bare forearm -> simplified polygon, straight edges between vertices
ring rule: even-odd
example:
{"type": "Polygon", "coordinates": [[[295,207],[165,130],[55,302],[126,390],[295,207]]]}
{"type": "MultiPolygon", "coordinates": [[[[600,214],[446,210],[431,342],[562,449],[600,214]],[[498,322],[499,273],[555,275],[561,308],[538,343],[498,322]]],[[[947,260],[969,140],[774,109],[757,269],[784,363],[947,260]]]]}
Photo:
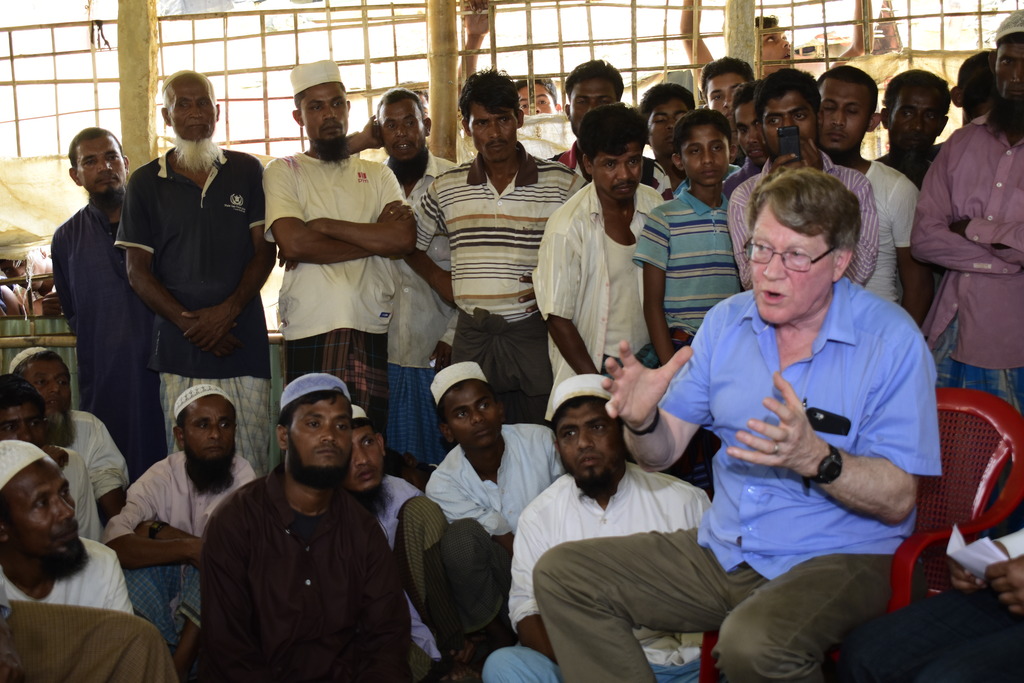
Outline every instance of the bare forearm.
{"type": "Polygon", "coordinates": [[[191,321],[181,316],[186,310],[160,281],[156,277],[151,269],[152,255],[141,249],[131,247],[127,250],[126,259],[126,269],[130,285],[143,302],[154,312],[176,325],[183,332],[191,326],[191,321]]]}
{"type": "Polygon", "coordinates": [[[320,264],[334,264],[364,258],[373,254],[363,248],[337,240],[309,229],[303,222],[293,218],[283,218],[274,222],[271,229],[282,259],[301,263],[320,264]]]}
{"type": "Polygon", "coordinates": [[[260,232],[258,238],[254,236],[255,253],[247,265],[235,290],[230,296],[232,317],[237,317],[248,303],[260,292],[274,266],[276,258],[276,246],[262,238],[262,228],[257,228],[260,232]]]}
{"type": "Polygon", "coordinates": [[[576,374],[599,373],[578,330],[571,320],[550,314],[546,321],[549,334],[559,350],[563,357],[576,374]]]}
{"type": "Polygon", "coordinates": [[[910,248],[897,248],[899,276],[903,292],[901,305],[914,319],[918,326],[922,325],[931,305],[934,293],[934,277],[930,267],[914,259],[910,253],[910,248]]]}
{"type": "MultiPolygon", "coordinates": [[[[625,430],[626,445],[641,466],[650,471],[658,471],[666,469],[678,459],[699,427],[684,421],[669,414],[660,408],[656,408],[658,424],[652,432],[640,436],[629,429],[625,430]]],[[[641,424],[631,426],[637,431],[643,431],[654,423],[656,413],[652,412],[648,419],[641,424]]]]}
{"type": "MultiPolygon", "coordinates": [[[[902,470],[883,458],[858,456],[841,452],[843,463],[841,475],[832,484],[822,485],[822,490],[841,504],[853,510],[880,520],[888,524],[896,524],[902,521],[912,512],[915,503],[917,482],[914,476],[902,470]]],[[[827,446],[822,450],[822,458],[827,452],[827,446]]]]}
{"type": "MultiPolygon", "coordinates": [[[[107,545],[116,552],[123,568],[132,569],[159,565],[192,563],[197,561],[202,540],[179,531],[178,537],[163,539],[150,539],[135,533],[123,535],[108,542],[107,545]]],[[[170,526],[161,530],[161,534],[166,533],[170,526]]]]}
{"type": "Polygon", "coordinates": [[[426,252],[417,249],[405,257],[405,261],[420,277],[446,301],[454,305],[454,299],[451,273],[442,269],[427,256],[426,252]]]}
{"type": "Polygon", "coordinates": [[[404,257],[415,248],[415,231],[404,224],[392,222],[368,223],[358,223],[342,220],[319,218],[307,223],[308,228],[323,235],[361,248],[372,254],[388,257],[404,257]]]}
{"type": "Polygon", "coordinates": [[[538,613],[524,618],[517,623],[517,631],[521,644],[534,650],[546,656],[553,661],[557,661],[542,618],[538,613]]]}
{"type": "Polygon", "coordinates": [[[97,503],[104,516],[109,520],[120,513],[126,503],[126,494],[124,488],[117,488],[107,492],[97,499],[97,503]]]}

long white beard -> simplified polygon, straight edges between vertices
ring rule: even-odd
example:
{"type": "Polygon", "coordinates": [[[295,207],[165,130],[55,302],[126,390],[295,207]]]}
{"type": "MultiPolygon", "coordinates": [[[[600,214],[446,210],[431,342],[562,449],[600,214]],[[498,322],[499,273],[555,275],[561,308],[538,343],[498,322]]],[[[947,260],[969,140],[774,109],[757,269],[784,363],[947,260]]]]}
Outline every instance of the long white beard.
{"type": "Polygon", "coordinates": [[[219,148],[208,137],[198,141],[183,140],[179,137],[175,137],[175,159],[178,166],[186,172],[198,173],[210,171],[213,167],[220,154],[219,148]]]}

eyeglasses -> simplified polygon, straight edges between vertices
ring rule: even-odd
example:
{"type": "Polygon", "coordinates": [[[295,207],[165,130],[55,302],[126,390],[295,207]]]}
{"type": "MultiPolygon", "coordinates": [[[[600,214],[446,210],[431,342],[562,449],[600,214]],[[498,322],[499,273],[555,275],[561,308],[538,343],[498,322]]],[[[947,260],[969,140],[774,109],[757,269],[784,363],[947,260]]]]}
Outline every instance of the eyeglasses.
{"type": "Polygon", "coordinates": [[[788,251],[777,251],[768,246],[748,240],[745,246],[745,253],[750,262],[767,265],[775,255],[779,255],[783,265],[786,269],[797,272],[806,272],[810,270],[811,266],[821,260],[834,251],[834,247],[817,257],[812,259],[809,255],[800,252],[788,251]]]}

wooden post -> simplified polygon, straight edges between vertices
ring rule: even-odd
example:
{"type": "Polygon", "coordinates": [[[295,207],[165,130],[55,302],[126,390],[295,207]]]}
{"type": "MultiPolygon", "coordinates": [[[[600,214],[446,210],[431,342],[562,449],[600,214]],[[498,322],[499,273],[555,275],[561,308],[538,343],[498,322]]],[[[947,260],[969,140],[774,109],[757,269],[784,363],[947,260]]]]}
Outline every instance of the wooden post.
{"type": "Polygon", "coordinates": [[[122,146],[133,170],[156,158],[157,146],[155,122],[156,108],[155,101],[158,76],[157,61],[157,19],[156,0],[120,0],[118,12],[118,60],[120,79],[120,90],[119,94],[122,146]]]}
{"type": "Polygon", "coordinates": [[[431,134],[429,138],[430,149],[437,156],[455,161],[458,141],[458,33],[457,14],[458,0],[427,0],[428,54],[430,69],[429,96],[429,111],[432,121],[431,134]]]}
{"type": "MultiPolygon", "coordinates": [[[[756,31],[755,22],[755,0],[727,0],[725,10],[724,32],[726,41],[726,54],[744,61],[755,67],[755,56],[760,57],[756,46],[759,39],[756,31]]],[[[758,74],[756,66],[754,70],[758,74]]]]}

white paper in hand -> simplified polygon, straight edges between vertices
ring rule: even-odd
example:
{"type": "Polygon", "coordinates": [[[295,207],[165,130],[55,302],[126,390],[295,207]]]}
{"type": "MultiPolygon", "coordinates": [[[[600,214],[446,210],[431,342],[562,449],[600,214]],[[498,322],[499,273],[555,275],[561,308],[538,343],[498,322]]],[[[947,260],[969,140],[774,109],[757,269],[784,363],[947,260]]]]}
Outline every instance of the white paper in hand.
{"type": "Polygon", "coordinates": [[[947,549],[947,555],[958,563],[971,574],[979,578],[984,578],[986,569],[990,564],[1008,559],[1005,553],[988,538],[982,538],[966,546],[962,535],[957,526],[954,525],[947,549]]]}

